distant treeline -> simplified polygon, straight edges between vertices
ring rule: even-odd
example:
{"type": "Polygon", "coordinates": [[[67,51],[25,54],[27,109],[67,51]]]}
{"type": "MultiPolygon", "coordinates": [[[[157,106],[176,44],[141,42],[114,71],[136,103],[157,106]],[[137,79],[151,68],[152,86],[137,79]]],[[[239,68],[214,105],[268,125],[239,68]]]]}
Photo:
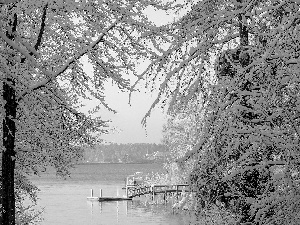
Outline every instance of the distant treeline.
{"type": "Polygon", "coordinates": [[[141,143],[119,144],[114,143],[108,144],[98,145],[92,148],[86,148],[84,156],[85,156],[85,162],[112,163],[138,163],[155,161],[159,161],[164,159],[164,154],[166,150],[165,146],[161,144],[149,143],[141,143]]]}

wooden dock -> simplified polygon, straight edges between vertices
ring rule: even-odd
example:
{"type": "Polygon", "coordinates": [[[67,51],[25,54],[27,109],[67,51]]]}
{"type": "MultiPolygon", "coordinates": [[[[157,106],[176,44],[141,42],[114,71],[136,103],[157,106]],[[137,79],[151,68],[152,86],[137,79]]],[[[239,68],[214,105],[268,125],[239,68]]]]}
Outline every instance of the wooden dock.
{"type": "Polygon", "coordinates": [[[88,199],[86,200],[93,201],[103,202],[106,201],[117,201],[132,200],[132,198],[129,198],[125,196],[123,197],[103,197],[102,194],[102,189],[100,189],[99,195],[100,193],[99,197],[97,197],[93,196],[93,189],[91,189],[91,196],[86,198],[88,199]]]}
{"type": "Polygon", "coordinates": [[[87,197],[87,200],[92,201],[97,201],[101,202],[106,201],[121,201],[128,200],[132,200],[132,198],[120,197],[87,197]]]}
{"type": "Polygon", "coordinates": [[[145,183],[142,177],[140,177],[140,173],[137,174],[128,176],[125,180],[125,187],[122,189],[125,189],[125,196],[128,198],[140,197],[140,196],[149,194],[153,197],[151,198],[154,199],[154,196],[160,194],[164,194],[165,197],[168,193],[175,193],[177,197],[183,190],[186,191],[190,191],[185,189],[189,189],[189,185],[187,184],[154,184],[150,185],[145,183]]]}
{"type": "Polygon", "coordinates": [[[156,195],[163,194],[165,200],[168,194],[172,193],[177,197],[183,192],[189,192],[189,185],[187,184],[167,184],[163,185],[159,184],[155,184],[149,185],[144,183],[142,179],[137,179],[132,175],[125,180],[125,187],[121,189],[125,189],[125,195],[122,197],[102,197],[102,191],[100,188],[100,193],[99,197],[94,197],[93,195],[93,191],[91,188],[91,196],[86,198],[88,199],[86,200],[93,201],[101,201],[99,202],[108,201],[116,201],[131,200],[135,197],[139,197],[145,195],[150,195],[152,200],[154,200],[156,195]]]}
{"type": "Polygon", "coordinates": [[[129,198],[139,197],[143,195],[151,195],[152,199],[154,199],[155,195],[162,194],[166,196],[167,194],[172,193],[176,194],[177,197],[178,195],[184,191],[188,191],[186,192],[190,191],[185,189],[189,187],[189,185],[185,184],[171,184],[169,185],[128,185],[125,187],[126,193],[126,197],[129,198]]]}

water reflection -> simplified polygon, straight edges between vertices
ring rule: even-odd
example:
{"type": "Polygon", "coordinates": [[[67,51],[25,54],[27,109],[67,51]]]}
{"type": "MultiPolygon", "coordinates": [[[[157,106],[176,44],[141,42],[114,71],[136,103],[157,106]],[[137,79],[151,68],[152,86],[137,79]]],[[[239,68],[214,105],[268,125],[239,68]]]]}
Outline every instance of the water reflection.
{"type": "MultiPolygon", "coordinates": [[[[126,193],[121,189],[124,185],[123,178],[135,171],[155,171],[161,169],[156,165],[100,165],[81,165],[74,171],[70,179],[64,180],[53,178],[54,174],[46,174],[42,177],[36,178],[33,181],[41,190],[38,195],[40,199],[38,202],[40,208],[46,208],[43,214],[44,220],[41,225],[106,225],[137,225],[141,224],[150,225],[181,225],[194,224],[184,222],[181,215],[172,214],[170,208],[163,204],[156,204],[150,201],[150,196],[131,201],[109,202],[91,202],[87,201],[91,188],[95,191],[93,196],[99,196],[99,189],[103,189],[103,196],[122,196],[126,193]]],[[[155,201],[160,200],[158,195],[155,201]]]]}
{"type": "Polygon", "coordinates": [[[95,222],[101,220],[101,214],[105,216],[105,224],[145,224],[150,225],[154,224],[175,225],[190,225],[195,224],[195,218],[191,217],[191,215],[182,215],[174,214],[171,208],[171,204],[155,204],[151,201],[147,201],[143,200],[122,201],[110,202],[89,202],[91,213],[92,224],[99,224],[95,222]],[[106,215],[110,214],[109,217],[106,215]],[[108,217],[110,219],[108,222],[108,217]]]}

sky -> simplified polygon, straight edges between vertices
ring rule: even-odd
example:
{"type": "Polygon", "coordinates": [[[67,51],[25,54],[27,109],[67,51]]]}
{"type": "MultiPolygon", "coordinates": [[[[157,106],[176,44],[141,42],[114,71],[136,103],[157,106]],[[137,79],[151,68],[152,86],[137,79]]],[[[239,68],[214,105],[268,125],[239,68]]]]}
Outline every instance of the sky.
{"type": "Polygon", "coordinates": [[[166,119],[165,115],[161,109],[157,108],[153,110],[150,117],[147,121],[146,127],[142,126],[141,122],[143,118],[149,109],[156,96],[145,89],[144,91],[133,93],[131,99],[131,105],[128,104],[129,97],[128,93],[121,92],[117,87],[107,83],[105,89],[106,97],[106,101],[110,107],[118,112],[115,114],[106,110],[102,110],[102,115],[103,119],[107,119],[111,120],[110,126],[116,129],[108,135],[104,135],[102,138],[109,142],[120,143],[160,143],[162,136],[162,127],[166,119]]]}
{"type": "MultiPolygon", "coordinates": [[[[111,121],[109,124],[110,128],[114,128],[114,130],[108,134],[100,136],[105,142],[124,143],[161,143],[162,137],[162,127],[166,120],[166,114],[158,107],[152,110],[151,114],[147,121],[146,127],[142,127],[141,121],[147,112],[157,96],[157,93],[152,93],[144,87],[140,87],[140,92],[133,93],[131,99],[131,105],[128,104],[129,100],[129,92],[121,92],[116,85],[112,85],[112,83],[106,82],[104,91],[106,103],[113,109],[118,112],[115,114],[106,109],[102,109],[94,116],[101,116],[102,119],[111,121]]],[[[165,12],[152,10],[154,8],[150,8],[145,12],[149,19],[153,21],[157,25],[162,25],[162,24],[173,20],[173,16],[168,16],[165,12]]],[[[91,102],[86,102],[87,108],[92,107],[95,103],[91,102]]],[[[85,65],[85,70],[89,70],[89,65],[85,65]]]]}

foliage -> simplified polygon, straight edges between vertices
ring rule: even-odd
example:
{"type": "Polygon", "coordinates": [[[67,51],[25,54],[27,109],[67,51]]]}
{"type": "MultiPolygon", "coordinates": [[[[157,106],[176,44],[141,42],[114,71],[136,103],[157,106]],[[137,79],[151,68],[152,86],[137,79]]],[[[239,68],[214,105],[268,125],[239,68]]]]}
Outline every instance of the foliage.
{"type": "Polygon", "coordinates": [[[203,209],[199,215],[197,217],[197,224],[213,225],[231,225],[236,224],[235,222],[236,220],[235,215],[231,214],[225,209],[224,208],[213,205],[213,206],[203,209]]]}
{"type": "MultiPolygon", "coordinates": [[[[98,137],[105,131],[106,123],[100,119],[79,113],[82,98],[97,99],[96,108],[89,113],[97,111],[102,106],[110,108],[105,101],[103,91],[103,84],[109,80],[115,83],[121,88],[131,89],[128,81],[124,75],[136,75],[137,59],[141,60],[147,56],[150,52],[144,42],[141,33],[150,29],[152,26],[143,15],[142,11],[151,2],[145,1],[37,1],[20,0],[18,1],[0,1],[0,40],[1,44],[0,53],[1,78],[4,87],[8,86],[9,94],[3,87],[3,96],[7,96],[12,100],[1,99],[1,115],[14,126],[16,125],[16,134],[8,131],[11,135],[10,143],[11,149],[5,152],[12,155],[7,159],[11,162],[12,177],[14,173],[14,162],[16,162],[16,171],[22,175],[17,180],[17,193],[25,187],[27,193],[31,196],[35,188],[27,184],[24,175],[33,173],[38,174],[43,171],[49,166],[54,166],[57,170],[58,175],[64,176],[68,174],[68,168],[83,156],[83,146],[94,144],[100,141],[98,137]],[[94,71],[93,75],[83,70],[83,62],[82,57],[89,62],[94,71]],[[9,116],[6,105],[16,111],[16,115],[9,116]]],[[[4,145],[9,142],[4,136],[3,141],[4,145]]],[[[9,224],[14,224],[14,221],[10,221],[9,224]]],[[[21,202],[16,203],[20,206],[21,202]]]]}
{"type": "Polygon", "coordinates": [[[173,104],[173,110],[169,112],[169,117],[166,123],[163,128],[163,142],[167,147],[170,154],[169,162],[166,166],[174,178],[180,182],[185,182],[189,175],[194,165],[195,161],[194,158],[190,160],[183,165],[179,167],[176,163],[177,160],[183,157],[197,145],[199,141],[199,136],[202,132],[203,126],[202,122],[205,111],[203,111],[203,107],[201,100],[193,99],[184,106],[182,106],[179,102],[178,105],[173,104]]]}
{"type": "Polygon", "coordinates": [[[144,178],[143,176],[144,183],[147,185],[158,185],[163,184],[161,185],[170,184],[175,184],[173,183],[172,182],[172,177],[167,173],[153,173],[153,172],[150,174],[146,174],[144,178]]]}
{"type": "Polygon", "coordinates": [[[15,184],[16,206],[16,224],[38,224],[43,220],[42,215],[43,210],[39,207],[37,205],[37,193],[39,190],[33,183],[29,181],[27,177],[23,175],[18,172],[15,177],[15,184]]]}
{"type": "Polygon", "coordinates": [[[220,201],[232,212],[241,216],[241,222],[251,222],[255,224],[298,224],[300,199],[298,179],[299,179],[299,108],[299,34],[299,1],[228,1],[224,0],[208,1],[186,1],[191,10],[172,24],[159,28],[160,33],[152,39],[167,46],[145,72],[150,78],[154,74],[162,80],[157,101],[153,105],[157,104],[160,99],[169,98],[170,107],[187,104],[200,97],[203,101],[201,108],[206,114],[198,121],[204,125],[198,135],[198,143],[179,160],[179,165],[191,160],[197,160],[190,175],[191,183],[198,195],[198,205],[205,207],[220,201]]]}

